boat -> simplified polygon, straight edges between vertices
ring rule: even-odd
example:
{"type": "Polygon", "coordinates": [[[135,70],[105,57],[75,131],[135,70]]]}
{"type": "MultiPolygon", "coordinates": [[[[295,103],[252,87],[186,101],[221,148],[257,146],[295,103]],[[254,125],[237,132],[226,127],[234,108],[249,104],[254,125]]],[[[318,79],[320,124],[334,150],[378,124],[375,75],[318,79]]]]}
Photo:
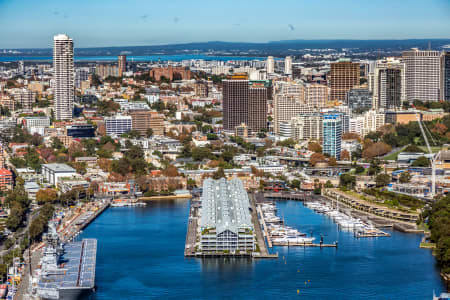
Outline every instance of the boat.
{"type": "Polygon", "coordinates": [[[97,245],[97,239],[84,239],[80,241],[63,244],[60,240],[57,232],[55,223],[49,222],[49,230],[46,236],[46,245],[43,250],[43,255],[40,264],[40,268],[34,271],[31,281],[31,294],[42,299],[73,300],[79,299],[83,294],[91,292],[95,286],[95,276],[97,245]]]}

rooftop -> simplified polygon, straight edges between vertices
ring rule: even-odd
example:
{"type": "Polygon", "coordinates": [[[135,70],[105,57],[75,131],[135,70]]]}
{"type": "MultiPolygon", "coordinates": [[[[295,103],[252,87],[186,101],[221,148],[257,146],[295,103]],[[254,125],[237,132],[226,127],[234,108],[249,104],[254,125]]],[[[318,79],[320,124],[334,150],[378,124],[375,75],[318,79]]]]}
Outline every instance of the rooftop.
{"type": "Polygon", "coordinates": [[[76,172],[76,170],[68,165],[67,164],[55,163],[51,163],[47,164],[43,164],[42,166],[51,170],[55,172],[76,172]]]}

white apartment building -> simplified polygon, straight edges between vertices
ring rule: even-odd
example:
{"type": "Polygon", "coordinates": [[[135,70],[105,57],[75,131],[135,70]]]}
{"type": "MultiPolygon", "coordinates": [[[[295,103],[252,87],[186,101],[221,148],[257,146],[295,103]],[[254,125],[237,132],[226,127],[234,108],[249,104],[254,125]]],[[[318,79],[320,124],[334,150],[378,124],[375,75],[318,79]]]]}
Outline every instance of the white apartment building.
{"type": "Polygon", "coordinates": [[[132,130],[132,118],[133,117],[129,116],[115,115],[117,116],[110,117],[106,117],[105,119],[105,123],[106,131],[107,135],[120,135],[124,133],[126,133],[132,130]]]}
{"type": "Polygon", "coordinates": [[[320,108],[326,107],[329,97],[330,89],[328,86],[317,84],[309,84],[305,86],[304,91],[305,103],[311,107],[320,108]]]}
{"type": "Polygon", "coordinates": [[[55,104],[56,120],[63,120],[72,119],[74,95],[74,72],[73,49],[73,40],[63,33],[58,35],[54,36],[53,63],[53,67],[55,86],[55,104]]]}
{"type": "Polygon", "coordinates": [[[289,76],[292,75],[292,58],[291,56],[287,56],[286,58],[285,56],[284,67],[285,67],[284,71],[285,75],[289,76]]]}
{"type": "Polygon", "coordinates": [[[323,123],[323,118],[321,113],[317,113],[314,114],[299,115],[291,119],[291,135],[292,139],[297,140],[295,141],[309,139],[318,141],[322,139],[323,123]]]}
{"type": "Polygon", "coordinates": [[[290,123],[291,119],[296,116],[300,114],[305,114],[313,112],[313,108],[303,103],[301,98],[297,95],[281,94],[276,94],[274,101],[274,129],[276,134],[279,134],[280,128],[280,124],[284,122],[290,123]]]}
{"type": "Polygon", "coordinates": [[[266,66],[266,70],[268,74],[273,73],[274,73],[275,67],[275,63],[274,58],[273,56],[269,56],[267,57],[266,66]]]}

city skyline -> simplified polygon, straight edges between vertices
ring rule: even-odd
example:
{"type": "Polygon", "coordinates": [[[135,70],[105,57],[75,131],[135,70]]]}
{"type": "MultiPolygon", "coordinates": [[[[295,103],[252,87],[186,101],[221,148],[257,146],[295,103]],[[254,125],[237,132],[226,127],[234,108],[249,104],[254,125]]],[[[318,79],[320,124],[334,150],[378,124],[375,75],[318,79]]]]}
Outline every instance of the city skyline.
{"type": "Polygon", "coordinates": [[[213,41],[242,42],[265,42],[275,40],[316,39],[381,39],[448,38],[450,2],[442,0],[433,0],[424,5],[418,0],[408,1],[407,8],[404,1],[391,2],[385,1],[376,1],[362,5],[350,0],[337,3],[328,0],[315,3],[288,1],[281,5],[277,3],[243,2],[230,1],[226,3],[212,3],[199,0],[195,5],[182,2],[160,3],[149,3],[138,0],[125,3],[113,1],[107,6],[102,3],[89,3],[90,10],[83,9],[87,3],[81,2],[60,3],[50,0],[37,3],[28,0],[4,1],[0,2],[0,35],[2,39],[0,48],[45,48],[51,46],[51,36],[60,32],[66,33],[77,41],[77,47],[153,45],[213,41]]]}

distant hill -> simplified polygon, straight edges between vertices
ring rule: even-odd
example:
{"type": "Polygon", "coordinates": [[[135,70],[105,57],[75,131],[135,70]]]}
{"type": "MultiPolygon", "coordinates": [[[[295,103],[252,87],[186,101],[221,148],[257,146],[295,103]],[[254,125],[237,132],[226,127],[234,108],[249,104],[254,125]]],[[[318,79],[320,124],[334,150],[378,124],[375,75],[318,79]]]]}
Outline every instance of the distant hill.
{"type": "MultiPolygon", "coordinates": [[[[441,50],[443,46],[450,44],[450,39],[408,39],[404,40],[295,40],[273,41],[265,43],[253,43],[225,42],[217,41],[176,44],[144,46],[123,46],[80,48],[75,48],[75,56],[94,56],[117,55],[124,53],[137,56],[142,55],[153,55],[158,54],[162,55],[185,54],[197,54],[213,53],[217,55],[246,55],[250,56],[261,55],[281,55],[294,54],[304,49],[333,49],[340,50],[344,48],[349,49],[357,49],[365,51],[400,51],[414,47],[425,49],[431,44],[432,49],[441,50]]],[[[7,49],[17,51],[14,53],[2,52],[0,49],[0,56],[52,56],[52,48],[44,49],[40,49],[7,49]]]]}

